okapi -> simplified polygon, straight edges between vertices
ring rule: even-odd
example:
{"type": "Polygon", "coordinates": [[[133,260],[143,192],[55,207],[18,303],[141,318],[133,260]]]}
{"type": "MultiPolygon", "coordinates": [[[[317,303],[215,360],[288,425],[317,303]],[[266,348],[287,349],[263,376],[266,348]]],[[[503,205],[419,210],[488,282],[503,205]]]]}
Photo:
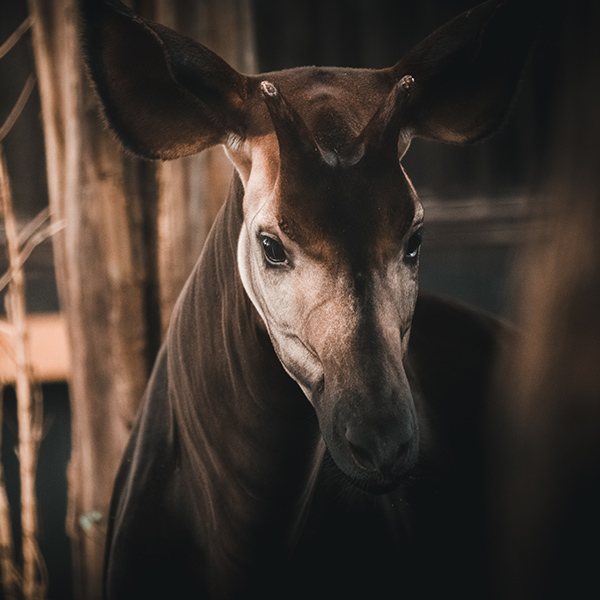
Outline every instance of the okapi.
{"type": "Polygon", "coordinates": [[[139,17],[117,1],[84,3],[84,42],[89,68],[108,121],[126,148],[148,159],[176,159],[221,143],[236,169],[230,192],[176,307],[115,485],[106,550],[105,595],[112,600],[120,598],[377,597],[395,590],[399,596],[422,597],[454,591],[480,598],[483,579],[480,472],[484,399],[501,328],[493,318],[418,293],[418,267],[424,217],[418,197],[400,162],[414,136],[460,144],[474,142],[493,133],[502,124],[518,84],[533,29],[514,2],[489,2],[466,12],[432,34],[390,69],[302,67],[251,76],[238,73],[209,49],[162,26],[139,17]]]}

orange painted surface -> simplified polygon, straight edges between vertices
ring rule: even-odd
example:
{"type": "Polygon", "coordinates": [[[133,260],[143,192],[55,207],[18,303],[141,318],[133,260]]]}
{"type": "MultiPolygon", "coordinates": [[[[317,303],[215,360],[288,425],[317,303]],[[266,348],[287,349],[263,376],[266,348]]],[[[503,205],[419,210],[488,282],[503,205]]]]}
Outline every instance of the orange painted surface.
{"type": "MultiPolygon", "coordinates": [[[[32,362],[34,375],[37,380],[44,382],[66,381],[69,377],[70,369],[69,351],[65,321],[61,315],[57,314],[44,314],[30,315],[27,320],[28,328],[30,358],[32,362]]],[[[11,357],[13,353],[12,337],[3,327],[0,331],[0,383],[12,383],[15,379],[15,366],[11,357]]]]}

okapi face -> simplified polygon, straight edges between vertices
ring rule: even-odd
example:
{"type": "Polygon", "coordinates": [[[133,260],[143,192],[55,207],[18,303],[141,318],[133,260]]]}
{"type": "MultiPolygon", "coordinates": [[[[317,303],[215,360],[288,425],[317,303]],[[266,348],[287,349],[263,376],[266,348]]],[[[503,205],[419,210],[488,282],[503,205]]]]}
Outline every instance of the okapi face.
{"type": "MultiPolygon", "coordinates": [[[[371,489],[388,489],[417,461],[418,433],[416,413],[404,368],[411,322],[417,295],[417,271],[424,213],[399,161],[399,137],[412,80],[410,76],[389,82],[373,71],[359,72],[335,69],[305,69],[277,74],[259,84],[275,130],[250,143],[251,169],[244,174],[244,221],[238,245],[238,266],[245,289],[263,319],[280,360],[315,407],[323,437],[338,466],[355,481],[371,489]],[[374,97],[384,99],[379,107],[372,107],[372,100],[356,94],[357,82],[362,89],[384,88],[374,97]],[[283,93],[289,89],[290,101],[283,93]]],[[[402,154],[408,142],[402,139],[402,154]]]]}
{"type": "Polygon", "coordinates": [[[399,161],[415,135],[462,144],[487,136],[499,125],[513,96],[529,42],[530,23],[521,22],[514,2],[489,2],[465,13],[431,35],[390,69],[375,70],[306,67],[249,77],[238,73],[208,49],[161,26],[139,18],[119,3],[91,2],[85,6],[87,60],[108,120],[126,146],[143,157],[169,159],[196,153],[214,144],[224,144],[244,186],[243,221],[239,237],[237,263],[243,286],[265,324],[284,369],[296,380],[315,408],[324,440],[339,468],[363,489],[382,492],[394,488],[416,462],[419,448],[418,418],[405,370],[411,322],[417,296],[417,273],[424,211],[399,161]],[[504,42],[510,26],[510,46],[504,42]]]}

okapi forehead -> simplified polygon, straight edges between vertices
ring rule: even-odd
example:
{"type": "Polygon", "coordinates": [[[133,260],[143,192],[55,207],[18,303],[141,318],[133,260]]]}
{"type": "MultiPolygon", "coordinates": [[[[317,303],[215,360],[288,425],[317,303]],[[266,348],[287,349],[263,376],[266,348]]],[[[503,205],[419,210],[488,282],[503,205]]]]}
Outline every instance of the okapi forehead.
{"type": "MultiPolygon", "coordinates": [[[[379,70],[305,67],[261,75],[260,79],[272,82],[306,124],[323,154],[331,154],[335,159],[318,164],[302,165],[302,157],[298,155],[297,167],[280,170],[274,199],[277,203],[275,209],[281,230],[309,251],[317,253],[332,252],[362,256],[385,253],[389,248],[394,251],[411,224],[415,213],[416,195],[400,164],[396,147],[387,149],[385,155],[370,156],[360,160],[344,160],[344,152],[364,129],[390,92],[396,81],[389,70],[379,70]]],[[[279,162],[276,144],[272,161],[279,162]]]]}
{"type": "Polygon", "coordinates": [[[325,166],[302,183],[294,178],[280,180],[277,213],[279,226],[286,235],[301,245],[307,252],[322,256],[334,255],[338,258],[346,257],[359,270],[365,268],[364,262],[374,259],[385,261],[389,256],[398,252],[404,235],[409,229],[415,216],[417,201],[416,194],[399,164],[387,171],[371,172],[363,165],[347,168],[325,166]]]}
{"type": "MultiPolygon", "coordinates": [[[[348,141],[354,137],[363,129],[392,88],[396,80],[391,69],[378,70],[331,67],[301,67],[263,74],[252,78],[252,96],[260,97],[259,87],[261,81],[268,80],[277,87],[307,124],[317,141],[325,143],[329,140],[348,141]]],[[[262,135],[272,128],[262,101],[258,102],[260,115],[255,113],[255,123],[249,123],[249,135],[262,135]]]]}

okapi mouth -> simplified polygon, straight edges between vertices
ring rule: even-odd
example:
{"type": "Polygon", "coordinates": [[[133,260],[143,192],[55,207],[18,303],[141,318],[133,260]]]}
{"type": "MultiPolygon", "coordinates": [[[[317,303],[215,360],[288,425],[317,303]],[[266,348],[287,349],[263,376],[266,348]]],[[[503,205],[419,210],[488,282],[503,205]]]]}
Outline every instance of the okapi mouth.
{"type": "Polygon", "coordinates": [[[372,474],[368,477],[359,477],[353,474],[350,474],[341,469],[329,452],[328,452],[330,464],[328,468],[337,471],[339,480],[343,481],[347,486],[369,495],[377,496],[387,494],[393,492],[402,486],[414,480],[416,463],[408,466],[398,473],[386,474],[376,473],[372,474]]]}
{"type": "MultiPolygon", "coordinates": [[[[411,456],[405,459],[400,469],[391,473],[371,472],[368,477],[361,477],[347,476],[353,486],[364,492],[375,495],[383,495],[391,492],[407,482],[411,477],[417,462],[416,458],[417,452],[410,450],[411,456]]],[[[415,447],[419,445],[415,443],[415,447]]]]}
{"type": "Polygon", "coordinates": [[[383,411],[370,418],[366,415],[348,414],[344,407],[330,415],[330,420],[317,409],[317,415],[322,417],[321,430],[330,458],[342,475],[344,481],[366,493],[379,495],[391,492],[407,481],[411,476],[418,461],[419,451],[419,430],[417,417],[405,398],[395,410],[383,411]]]}
{"type": "Polygon", "coordinates": [[[351,484],[356,488],[363,492],[373,495],[384,495],[393,492],[408,480],[409,473],[405,473],[399,477],[388,477],[382,476],[374,481],[367,481],[348,477],[351,484]]]}

